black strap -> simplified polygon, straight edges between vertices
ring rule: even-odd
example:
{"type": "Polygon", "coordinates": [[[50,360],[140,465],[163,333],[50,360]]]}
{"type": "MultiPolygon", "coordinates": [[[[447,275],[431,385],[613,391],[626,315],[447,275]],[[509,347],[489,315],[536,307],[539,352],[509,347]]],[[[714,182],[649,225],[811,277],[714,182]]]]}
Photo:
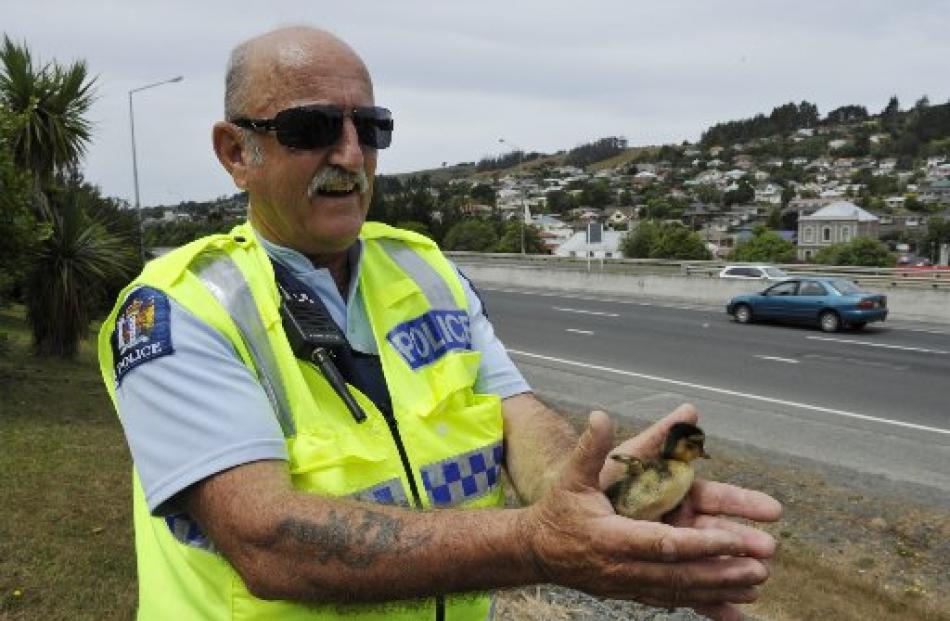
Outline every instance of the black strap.
{"type": "Polygon", "coordinates": [[[340,331],[342,345],[330,348],[334,362],[346,382],[359,389],[383,412],[388,414],[392,412],[391,400],[379,356],[353,350],[347,341],[340,326],[334,321],[323,301],[317,293],[295,276],[286,266],[275,260],[271,259],[277,283],[295,298],[306,298],[311,302],[311,311],[323,316],[340,331]]]}

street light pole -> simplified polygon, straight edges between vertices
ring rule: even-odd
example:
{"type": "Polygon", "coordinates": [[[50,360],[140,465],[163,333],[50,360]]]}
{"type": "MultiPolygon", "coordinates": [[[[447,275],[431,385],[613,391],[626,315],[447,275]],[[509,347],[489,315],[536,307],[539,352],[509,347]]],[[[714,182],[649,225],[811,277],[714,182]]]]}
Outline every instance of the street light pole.
{"type": "MultiPolygon", "coordinates": [[[[522,205],[525,213],[522,216],[522,222],[520,228],[520,238],[521,254],[526,255],[525,236],[525,228],[528,224],[527,212],[528,214],[527,205],[524,197],[522,200],[522,205]]],[[[522,153],[524,157],[524,150],[504,138],[499,138],[497,142],[506,144],[512,147],[517,151],[522,153]]]]}
{"type": "Polygon", "coordinates": [[[138,224],[140,237],[140,258],[144,264],[145,258],[143,221],[141,209],[137,165],[137,158],[135,138],[133,96],[134,93],[170,83],[179,82],[183,80],[183,76],[179,76],[146,85],[128,91],[131,138],[135,203],[138,220],[138,224]]]}

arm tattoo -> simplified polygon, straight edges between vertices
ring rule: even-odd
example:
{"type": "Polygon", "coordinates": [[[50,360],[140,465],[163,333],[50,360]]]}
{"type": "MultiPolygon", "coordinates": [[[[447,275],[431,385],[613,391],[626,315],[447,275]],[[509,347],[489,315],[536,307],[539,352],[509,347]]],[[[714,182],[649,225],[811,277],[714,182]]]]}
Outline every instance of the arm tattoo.
{"type": "Polygon", "coordinates": [[[428,543],[432,535],[424,534],[409,536],[404,534],[404,523],[399,519],[373,510],[345,511],[331,510],[323,523],[304,519],[288,518],[281,522],[278,532],[302,543],[309,544],[317,548],[318,559],[322,564],[334,558],[347,567],[360,568],[368,567],[384,555],[395,557],[408,553],[428,543]]]}

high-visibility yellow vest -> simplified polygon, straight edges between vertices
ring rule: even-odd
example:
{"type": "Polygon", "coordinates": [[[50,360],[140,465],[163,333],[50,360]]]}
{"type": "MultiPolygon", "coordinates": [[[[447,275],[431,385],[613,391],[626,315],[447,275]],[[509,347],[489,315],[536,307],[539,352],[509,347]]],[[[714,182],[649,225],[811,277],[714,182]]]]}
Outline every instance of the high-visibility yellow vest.
{"type": "MultiPolygon", "coordinates": [[[[411,505],[415,486],[422,508],[455,506],[484,507],[504,504],[500,475],[502,459],[502,422],[499,396],[473,392],[481,354],[468,349],[467,300],[457,274],[430,239],[378,223],[366,223],[361,232],[363,251],[359,285],[377,345],[409,467],[407,472],[385,417],[365,395],[348,386],[369,418],[358,424],[317,369],[293,356],[283,331],[272,264],[249,224],[238,226],[229,235],[216,235],[197,240],[147,264],[141,275],[124,290],[99,335],[99,357],[103,378],[115,404],[115,369],[110,339],[124,298],[139,286],[157,288],[226,337],[247,367],[259,378],[285,434],[292,482],[297,489],[318,495],[411,505]]],[[[465,595],[388,605],[365,605],[341,614],[332,607],[260,600],[251,595],[231,565],[184,516],[151,517],[137,473],[133,473],[133,499],[139,581],[139,620],[307,621],[318,619],[433,619],[444,604],[445,619],[486,619],[492,614],[489,595],[465,595]]]]}

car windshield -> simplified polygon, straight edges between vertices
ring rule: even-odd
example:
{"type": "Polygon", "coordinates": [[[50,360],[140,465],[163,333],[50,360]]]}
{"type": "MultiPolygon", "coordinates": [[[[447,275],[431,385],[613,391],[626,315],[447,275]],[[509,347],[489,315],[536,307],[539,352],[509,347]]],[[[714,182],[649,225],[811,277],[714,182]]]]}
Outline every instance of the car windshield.
{"type": "Polygon", "coordinates": [[[863,293],[863,290],[856,284],[850,281],[842,279],[835,279],[828,283],[838,292],[843,295],[848,295],[852,294],[863,293]]]}
{"type": "Polygon", "coordinates": [[[774,278],[783,278],[788,277],[788,274],[782,270],[778,268],[772,267],[765,267],[764,270],[767,275],[774,278]]]}

